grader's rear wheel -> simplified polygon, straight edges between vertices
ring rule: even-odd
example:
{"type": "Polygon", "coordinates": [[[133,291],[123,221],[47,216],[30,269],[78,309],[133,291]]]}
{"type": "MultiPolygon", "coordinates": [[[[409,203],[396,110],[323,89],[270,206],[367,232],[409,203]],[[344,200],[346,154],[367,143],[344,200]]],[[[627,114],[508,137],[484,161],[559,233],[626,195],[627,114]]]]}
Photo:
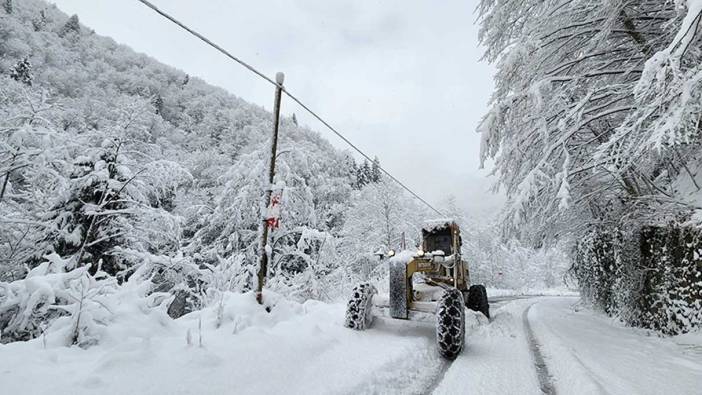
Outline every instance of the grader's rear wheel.
{"type": "Polygon", "coordinates": [[[465,311],[463,295],[458,289],[447,289],[443,294],[438,302],[436,315],[437,317],[436,336],[439,352],[442,357],[451,360],[455,359],[462,350],[464,345],[465,337],[465,311]]]}
{"type": "Polygon", "coordinates": [[[469,288],[468,295],[468,299],[466,304],[469,309],[480,312],[484,314],[486,318],[490,319],[489,306],[488,299],[486,290],[483,285],[473,285],[469,288]]]}
{"type": "Polygon", "coordinates": [[[373,319],[372,312],[372,300],[373,296],[377,291],[374,286],[369,283],[362,283],[355,287],[352,292],[352,296],[347,305],[345,323],[345,327],[357,330],[364,330],[370,327],[373,319]]]}

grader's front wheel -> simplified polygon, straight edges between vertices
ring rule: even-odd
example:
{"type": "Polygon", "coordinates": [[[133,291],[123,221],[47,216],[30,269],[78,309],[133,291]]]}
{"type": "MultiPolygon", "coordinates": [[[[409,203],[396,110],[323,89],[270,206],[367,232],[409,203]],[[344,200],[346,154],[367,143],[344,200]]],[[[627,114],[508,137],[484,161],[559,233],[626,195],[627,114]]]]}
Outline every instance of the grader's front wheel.
{"type": "Polygon", "coordinates": [[[371,326],[373,318],[372,313],[372,301],[373,295],[377,292],[374,286],[369,283],[363,283],[353,288],[351,299],[348,301],[345,322],[345,327],[357,330],[364,330],[371,326]]]}
{"type": "Polygon", "coordinates": [[[458,289],[446,289],[438,302],[436,316],[437,317],[436,336],[439,353],[442,357],[451,360],[455,359],[462,350],[464,346],[465,332],[465,311],[463,295],[458,289]]]}

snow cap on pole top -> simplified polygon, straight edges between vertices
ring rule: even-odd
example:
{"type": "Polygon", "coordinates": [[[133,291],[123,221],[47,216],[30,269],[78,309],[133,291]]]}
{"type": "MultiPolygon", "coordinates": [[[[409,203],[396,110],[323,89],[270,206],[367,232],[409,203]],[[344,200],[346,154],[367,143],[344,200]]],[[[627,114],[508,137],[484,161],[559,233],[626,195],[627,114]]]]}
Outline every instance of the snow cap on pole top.
{"type": "Polygon", "coordinates": [[[284,77],[285,77],[283,72],[277,72],[276,75],[276,81],[278,85],[282,85],[284,81],[284,77]]]}

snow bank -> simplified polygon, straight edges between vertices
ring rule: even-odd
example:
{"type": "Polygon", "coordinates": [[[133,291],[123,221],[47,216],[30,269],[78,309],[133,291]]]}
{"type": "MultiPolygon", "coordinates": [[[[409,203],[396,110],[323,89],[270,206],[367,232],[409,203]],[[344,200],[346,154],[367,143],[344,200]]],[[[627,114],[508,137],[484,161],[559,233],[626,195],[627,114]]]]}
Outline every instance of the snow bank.
{"type": "Polygon", "coordinates": [[[529,288],[513,289],[491,288],[487,288],[487,293],[489,298],[513,296],[578,296],[580,291],[564,287],[557,287],[555,288],[529,288]]]}
{"type": "Polygon", "coordinates": [[[255,295],[252,291],[245,293],[224,292],[220,295],[219,300],[208,307],[188,314],[178,320],[178,323],[193,327],[201,322],[205,329],[217,329],[221,327],[229,328],[232,333],[237,333],[251,327],[258,328],[271,328],[279,323],[306,314],[306,306],[316,303],[312,301],[303,304],[288,300],[281,295],[265,289],[264,294],[264,305],[260,305],[256,302],[255,295]]]}
{"type": "MultiPolygon", "coordinates": [[[[222,293],[220,302],[175,320],[168,319],[159,310],[132,311],[133,321],[119,314],[100,343],[87,349],[49,345],[44,349],[40,339],[0,345],[0,371],[3,375],[2,391],[9,393],[54,394],[162,394],[167,393],[190,394],[274,393],[299,394],[399,393],[424,393],[441,367],[440,358],[435,350],[433,325],[377,319],[373,328],[361,333],[343,327],[344,305],[309,301],[302,303],[291,302],[272,292],[264,292],[265,306],[257,305],[253,292],[244,294],[222,293]],[[167,321],[159,323],[161,317],[167,321]]],[[[124,309],[142,309],[143,305],[128,302],[124,309]]]]}

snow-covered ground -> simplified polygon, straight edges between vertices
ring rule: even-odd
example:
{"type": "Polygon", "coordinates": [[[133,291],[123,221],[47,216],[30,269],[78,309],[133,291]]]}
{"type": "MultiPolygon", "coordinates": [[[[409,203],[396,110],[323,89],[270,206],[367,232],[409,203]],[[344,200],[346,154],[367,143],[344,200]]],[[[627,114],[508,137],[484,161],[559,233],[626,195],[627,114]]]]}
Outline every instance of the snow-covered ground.
{"type": "Polygon", "coordinates": [[[0,394],[254,394],[327,394],[370,393],[382,388],[395,389],[418,393],[427,390],[444,364],[434,349],[432,324],[409,324],[379,320],[374,328],[364,333],[353,331],[343,327],[345,305],[310,301],[301,305],[271,296],[275,305],[269,314],[255,304],[253,294],[229,294],[221,314],[221,326],[216,328],[218,313],[216,308],[202,311],[202,347],[199,346],[200,313],[194,313],[175,321],[148,320],[142,323],[145,327],[109,333],[109,342],[85,350],[75,347],[49,346],[44,350],[41,339],[28,342],[0,345],[0,394]]]}
{"type": "Polygon", "coordinates": [[[696,394],[702,382],[702,336],[695,334],[668,339],[649,336],[647,332],[623,327],[610,319],[579,307],[577,297],[546,297],[524,298],[493,303],[493,317],[490,322],[475,314],[468,314],[467,348],[452,364],[442,361],[434,347],[433,324],[377,319],[372,329],[363,333],[343,328],[344,305],[310,301],[301,305],[274,297],[272,313],[266,313],[256,305],[251,294],[228,294],[221,309],[214,308],[191,314],[176,321],[150,319],[141,326],[117,325],[100,345],[86,349],[61,347],[48,341],[45,349],[41,339],[0,346],[0,392],[4,394],[185,394],[278,393],[296,394],[423,393],[519,394],[541,393],[526,326],[530,326],[546,363],[551,383],[561,393],[579,393],[696,394]]]}

